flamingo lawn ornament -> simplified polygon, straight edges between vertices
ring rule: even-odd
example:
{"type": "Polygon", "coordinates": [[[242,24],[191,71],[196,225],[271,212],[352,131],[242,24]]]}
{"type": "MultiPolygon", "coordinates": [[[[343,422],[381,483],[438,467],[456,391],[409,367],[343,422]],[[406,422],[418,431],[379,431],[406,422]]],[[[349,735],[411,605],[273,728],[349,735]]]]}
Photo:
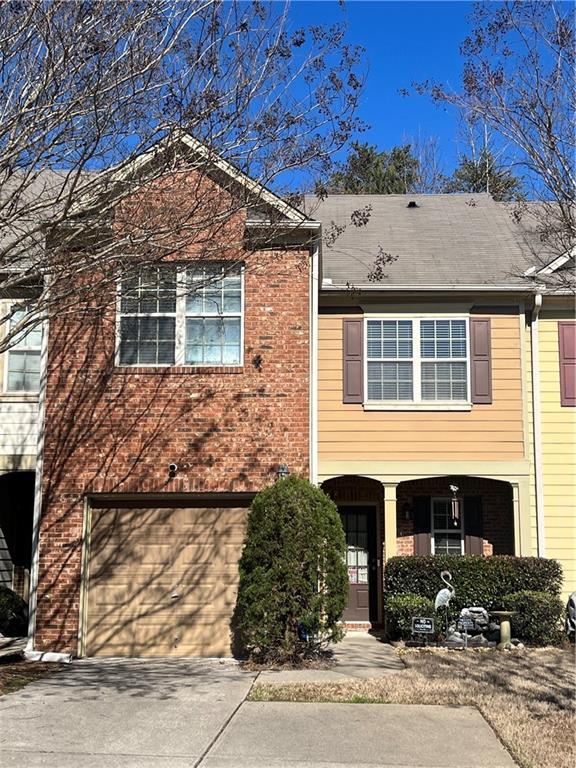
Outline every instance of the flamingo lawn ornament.
{"type": "Polygon", "coordinates": [[[455,588],[451,585],[452,575],[447,571],[442,571],[440,576],[444,584],[446,584],[446,588],[441,589],[437,594],[435,600],[435,609],[437,610],[441,607],[445,607],[446,617],[446,637],[448,634],[448,607],[451,600],[455,595],[455,588]]]}

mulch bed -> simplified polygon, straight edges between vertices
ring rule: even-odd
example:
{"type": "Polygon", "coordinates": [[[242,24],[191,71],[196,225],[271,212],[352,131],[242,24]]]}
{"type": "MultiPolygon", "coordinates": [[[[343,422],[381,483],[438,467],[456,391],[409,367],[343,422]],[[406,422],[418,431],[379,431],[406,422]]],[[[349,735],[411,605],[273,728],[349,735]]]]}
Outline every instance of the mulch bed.
{"type": "Polygon", "coordinates": [[[3,657],[0,661],[0,695],[8,694],[20,689],[30,683],[59,671],[64,665],[55,663],[37,662],[32,662],[26,661],[20,657],[16,656],[12,657],[3,657]]]}

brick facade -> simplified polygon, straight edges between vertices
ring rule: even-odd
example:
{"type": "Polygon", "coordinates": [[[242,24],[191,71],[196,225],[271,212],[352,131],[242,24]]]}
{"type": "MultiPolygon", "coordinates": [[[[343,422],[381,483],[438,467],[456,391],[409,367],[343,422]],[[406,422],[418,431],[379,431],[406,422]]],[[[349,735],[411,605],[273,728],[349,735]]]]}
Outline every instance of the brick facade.
{"type": "Polygon", "coordinates": [[[309,251],[305,248],[244,253],[244,363],[242,368],[120,368],[115,366],[115,302],[91,299],[85,310],[53,319],[50,324],[46,399],[43,510],[40,534],[40,564],[35,645],[39,649],[77,651],[84,510],[87,493],[182,493],[255,492],[274,481],[278,464],[286,463],[293,474],[309,475],[309,251]],[[179,465],[176,475],[171,478],[168,468],[171,463],[179,465]]]}
{"type": "Polygon", "coordinates": [[[399,555],[414,555],[413,520],[407,518],[406,511],[410,510],[413,496],[450,497],[449,484],[456,485],[459,489],[458,493],[459,497],[478,496],[482,498],[483,552],[485,556],[504,554],[514,554],[514,540],[512,490],[508,483],[489,479],[470,477],[438,477],[400,483],[397,488],[397,546],[399,555]]]}

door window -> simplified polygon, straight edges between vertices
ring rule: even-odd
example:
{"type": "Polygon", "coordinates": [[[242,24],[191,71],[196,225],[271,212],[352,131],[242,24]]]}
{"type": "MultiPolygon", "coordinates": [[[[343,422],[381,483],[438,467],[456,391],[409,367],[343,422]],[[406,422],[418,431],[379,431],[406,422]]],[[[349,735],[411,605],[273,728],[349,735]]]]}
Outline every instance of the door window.
{"type": "Polygon", "coordinates": [[[347,565],[349,582],[355,584],[368,584],[368,559],[369,555],[368,550],[368,517],[367,513],[359,512],[357,513],[344,513],[342,521],[346,537],[347,553],[347,565]]]}

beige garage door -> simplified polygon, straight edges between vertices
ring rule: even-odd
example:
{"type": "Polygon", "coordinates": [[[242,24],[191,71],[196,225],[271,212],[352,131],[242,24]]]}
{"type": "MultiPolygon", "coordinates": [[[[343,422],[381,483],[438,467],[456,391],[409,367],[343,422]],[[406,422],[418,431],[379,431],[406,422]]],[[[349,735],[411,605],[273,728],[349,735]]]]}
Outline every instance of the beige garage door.
{"type": "Polygon", "coordinates": [[[225,505],[194,507],[187,503],[166,508],[140,504],[102,507],[93,503],[88,580],[86,654],[90,656],[214,656],[229,655],[231,651],[230,623],[236,600],[238,576],[237,565],[242,549],[247,507],[225,505]]]}

